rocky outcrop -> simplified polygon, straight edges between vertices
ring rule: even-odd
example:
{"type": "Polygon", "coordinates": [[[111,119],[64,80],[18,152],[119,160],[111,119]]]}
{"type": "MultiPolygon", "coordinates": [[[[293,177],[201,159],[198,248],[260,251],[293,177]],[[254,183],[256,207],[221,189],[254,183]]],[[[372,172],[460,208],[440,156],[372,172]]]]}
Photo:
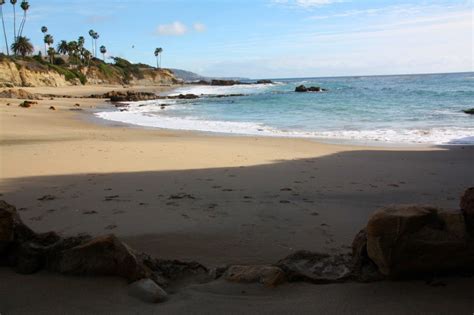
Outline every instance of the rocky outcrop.
{"type": "Polygon", "coordinates": [[[225,280],[232,282],[243,283],[259,283],[263,284],[268,287],[275,287],[284,282],[285,280],[285,274],[281,268],[275,266],[257,265],[243,266],[245,265],[236,265],[229,267],[223,276],[225,280]]]}
{"type": "Polygon", "coordinates": [[[123,243],[114,235],[108,235],[95,238],[83,244],[62,251],[52,263],[52,269],[62,274],[81,275],[110,275],[123,277],[131,282],[150,277],[152,271],[139,261],[136,255],[127,245],[123,243]]]}
{"type": "Polygon", "coordinates": [[[322,284],[327,283],[343,282],[349,279],[351,275],[351,257],[347,255],[332,255],[303,251],[299,251],[282,260],[277,264],[285,273],[289,281],[303,281],[322,284]]]}
{"type": "Polygon", "coordinates": [[[353,249],[355,273],[362,277],[377,278],[372,263],[376,266],[377,271],[382,275],[391,278],[417,276],[436,273],[451,272],[474,271],[474,242],[468,231],[470,229],[461,210],[442,210],[437,208],[424,206],[396,206],[378,210],[369,220],[366,230],[362,231],[354,240],[353,249]]]}
{"type": "Polygon", "coordinates": [[[310,92],[321,92],[326,91],[328,90],[320,87],[307,87],[304,85],[300,85],[295,88],[295,92],[301,92],[299,93],[310,92]]]}
{"type": "Polygon", "coordinates": [[[139,101],[154,100],[159,98],[155,93],[146,92],[128,91],[121,92],[123,91],[111,91],[104,94],[98,95],[91,95],[90,98],[97,98],[110,99],[111,102],[135,102],[139,101]]]}
{"type": "Polygon", "coordinates": [[[37,100],[41,100],[41,99],[40,95],[32,93],[30,93],[22,89],[7,89],[9,90],[4,90],[0,92],[0,98],[9,98],[18,99],[37,100]]]}
{"type": "Polygon", "coordinates": [[[275,83],[271,80],[259,80],[255,83],[258,84],[272,84],[275,83]]]}
{"type": "Polygon", "coordinates": [[[463,110],[464,113],[467,114],[474,115],[474,108],[470,108],[472,109],[463,110]]]}
{"type": "Polygon", "coordinates": [[[69,81],[62,75],[57,72],[39,64],[20,61],[13,62],[12,60],[4,59],[0,61],[0,87],[13,87],[17,86],[22,87],[40,87],[44,86],[53,87],[58,87],[76,85],[80,84],[79,80],[73,80],[69,81]]]}

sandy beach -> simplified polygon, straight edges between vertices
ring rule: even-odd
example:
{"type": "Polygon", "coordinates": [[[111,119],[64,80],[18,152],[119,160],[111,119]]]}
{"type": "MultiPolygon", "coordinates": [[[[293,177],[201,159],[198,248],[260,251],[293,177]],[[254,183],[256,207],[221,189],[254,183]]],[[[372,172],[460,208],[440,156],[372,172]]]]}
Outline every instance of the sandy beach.
{"type": "MultiPolygon", "coordinates": [[[[45,98],[29,109],[18,107],[20,100],[0,99],[0,175],[0,197],[18,208],[24,221],[37,232],[55,231],[65,236],[86,233],[93,235],[114,233],[134,248],[161,258],[198,261],[210,267],[232,264],[271,264],[299,249],[332,253],[348,253],[355,234],[367,223],[367,217],[378,208],[392,204],[426,204],[457,209],[460,196],[467,187],[474,186],[474,146],[451,146],[371,147],[325,144],[303,139],[228,136],[143,128],[102,121],[92,116],[93,109],[114,106],[100,99],[74,98],[124,88],[119,86],[62,88],[25,88],[32,93],[69,95],[73,98],[45,98]],[[53,196],[52,200],[38,200],[45,195],[53,196]]],[[[264,304],[271,313],[316,313],[330,310],[334,313],[447,313],[470,313],[474,310],[473,279],[446,279],[446,287],[431,287],[421,282],[334,285],[318,286],[290,284],[270,292],[253,285],[231,285],[219,282],[187,288],[163,306],[147,306],[131,300],[115,303],[126,284],[118,279],[77,279],[47,274],[20,276],[1,268],[0,296],[15,290],[14,298],[0,302],[0,314],[17,314],[35,310],[38,314],[47,313],[47,305],[60,303],[65,313],[126,313],[127,305],[141,312],[187,313],[196,309],[205,314],[215,302],[213,310],[222,313],[230,308],[236,312],[258,313],[264,304]],[[50,295],[30,295],[47,288],[50,295]],[[90,302],[94,293],[102,303],[90,302]],[[25,295],[30,297],[27,304],[19,302],[25,295]],[[65,282],[70,290],[61,292],[65,282]]],[[[170,88],[138,88],[138,90],[159,92],[170,88]]]]}

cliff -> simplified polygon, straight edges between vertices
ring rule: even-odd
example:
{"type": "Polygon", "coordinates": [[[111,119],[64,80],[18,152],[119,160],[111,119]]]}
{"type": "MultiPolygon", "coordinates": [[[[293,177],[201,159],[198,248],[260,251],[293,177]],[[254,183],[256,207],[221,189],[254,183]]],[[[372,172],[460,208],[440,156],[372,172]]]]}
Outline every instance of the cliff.
{"type": "Polygon", "coordinates": [[[4,56],[0,56],[0,87],[39,87],[43,86],[56,87],[86,84],[108,84],[151,85],[173,84],[179,81],[170,70],[164,69],[158,69],[145,65],[137,64],[132,64],[125,60],[120,58],[115,58],[115,64],[108,64],[101,61],[102,60],[95,59],[87,66],[68,65],[65,63],[60,65],[56,64],[54,65],[37,58],[13,58],[4,56]]]}

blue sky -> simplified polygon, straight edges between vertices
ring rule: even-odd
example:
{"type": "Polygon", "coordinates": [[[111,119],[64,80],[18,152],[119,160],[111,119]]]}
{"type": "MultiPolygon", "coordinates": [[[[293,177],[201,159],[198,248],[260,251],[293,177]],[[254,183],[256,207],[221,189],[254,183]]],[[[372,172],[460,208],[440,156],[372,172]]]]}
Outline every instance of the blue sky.
{"type": "MultiPolygon", "coordinates": [[[[38,48],[42,47],[42,34],[39,27],[47,25],[56,42],[62,39],[72,40],[81,35],[86,36],[88,48],[91,44],[87,32],[91,28],[100,33],[99,45],[106,45],[110,55],[124,57],[135,62],[156,63],[153,54],[155,47],[163,47],[163,66],[184,69],[211,76],[235,76],[260,78],[419,73],[473,71],[473,12],[472,1],[406,1],[366,0],[242,0],[238,1],[218,0],[106,0],[99,1],[85,0],[30,0],[31,7],[25,32],[38,48]]],[[[11,6],[7,3],[4,7],[7,25],[11,28],[11,6]]]]}

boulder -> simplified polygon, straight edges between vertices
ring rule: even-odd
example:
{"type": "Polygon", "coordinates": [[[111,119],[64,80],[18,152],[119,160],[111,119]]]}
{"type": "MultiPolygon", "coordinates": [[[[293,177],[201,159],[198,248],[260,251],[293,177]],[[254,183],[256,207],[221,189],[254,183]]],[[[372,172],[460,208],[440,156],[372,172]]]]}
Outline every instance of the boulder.
{"type": "Polygon", "coordinates": [[[295,92],[321,92],[326,91],[328,90],[320,87],[315,86],[309,87],[304,86],[306,85],[301,85],[295,88],[295,92]]]}
{"type": "Polygon", "coordinates": [[[154,93],[147,92],[125,91],[112,91],[106,93],[102,95],[91,95],[91,98],[108,98],[113,102],[135,102],[140,101],[153,100],[157,99],[157,95],[154,93]]]}
{"type": "Polygon", "coordinates": [[[306,92],[309,90],[305,87],[307,86],[301,85],[295,88],[295,92],[306,92]]]}
{"type": "Polygon", "coordinates": [[[138,260],[135,254],[127,245],[123,243],[114,235],[103,236],[97,237],[85,243],[63,251],[57,259],[54,269],[59,272],[64,274],[81,275],[111,275],[120,276],[131,281],[136,281],[150,276],[151,271],[138,260]]]}
{"type": "Polygon", "coordinates": [[[14,232],[15,226],[20,220],[16,208],[2,200],[0,203],[0,254],[5,251],[9,244],[11,244],[14,240],[14,232]]]}
{"type": "Polygon", "coordinates": [[[463,213],[458,210],[448,211],[426,206],[394,206],[377,211],[370,219],[367,226],[367,249],[368,257],[375,263],[382,274],[391,277],[397,277],[430,273],[469,270],[473,270],[474,264],[474,253],[472,244],[468,241],[463,213]]]}
{"type": "Polygon", "coordinates": [[[474,108],[470,108],[472,109],[463,110],[464,113],[467,114],[474,115],[474,108]]]}
{"type": "Polygon", "coordinates": [[[351,258],[347,255],[331,255],[319,253],[315,253],[306,251],[299,251],[281,260],[277,265],[285,272],[285,273],[289,281],[305,281],[313,283],[327,283],[342,282],[348,280],[351,275],[351,258]]]}
{"type": "Polygon", "coordinates": [[[129,295],[141,300],[147,303],[158,303],[162,302],[166,300],[168,296],[166,292],[158,285],[153,281],[149,279],[142,279],[129,285],[129,289],[128,291],[129,295]]]}
{"type": "Polygon", "coordinates": [[[232,282],[243,283],[261,283],[268,287],[273,287],[277,286],[285,281],[285,275],[282,269],[276,266],[258,265],[245,266],[243,265],[235,265],[230,267],[229,267],[223,276],[225,280],[232,282]]]}
{"type": "Polygon", "coordinates": [[[37,105],[38,103],[35,101],[31,101],[25,100],[27,101],[23,101],[19,106],[25,108],[29,108],[33,106],[33,105],[37,105]]]}
{"type": "Polygon", "coordinates": [[[352,275],[355,280],[362,282],[369,282],[381,280],[383,279],[383,277],[378,270],[378,268],[372,260],[368,257],[367,248],[367,230],[363,228],[356,236],[353,241],[352,246],[352,275]]]}
{"type": "Polygon", "coordinates": [[[464,215],[466,222],[468,226],[469,234],[473,235],[474,237],[474,187],[471,187],[466,190],[461,199],[460,203],[460,207],[464,215]]]}
{"type": "Polygon", "coordinates": [[[272,84],[275,83],[271,80],[259,80],[255,83],[258,84],[272,84]]]}

